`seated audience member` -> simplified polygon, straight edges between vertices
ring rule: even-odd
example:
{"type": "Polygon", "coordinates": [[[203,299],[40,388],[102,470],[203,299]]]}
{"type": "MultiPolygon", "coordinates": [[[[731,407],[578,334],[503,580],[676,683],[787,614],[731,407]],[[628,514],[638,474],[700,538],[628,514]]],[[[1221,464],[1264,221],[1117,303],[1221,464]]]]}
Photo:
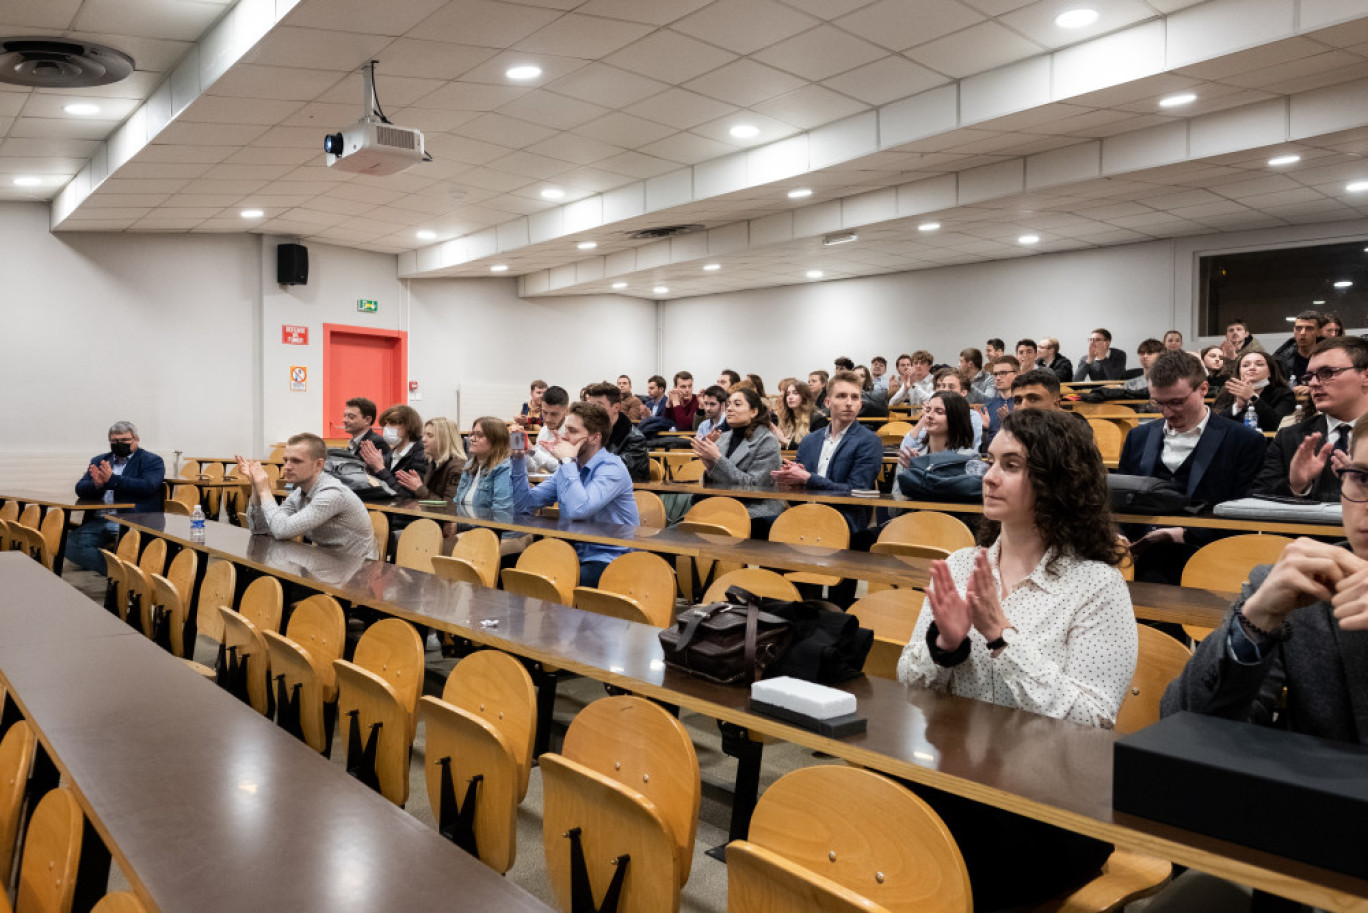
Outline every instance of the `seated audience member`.
{"type": "Polygon", "coordinates": [[[860,416],[865,417],[887,417],[888,413],[887,396],[886,391],[879,391],[875,389],[868,368],[863,365],[859,365],[853,370],[862,383],[862,402],[860,416]]]}
{"type": "Polygon", "coordinates": [[[520,414],[514,420],[517,424],[527,427],[534,428],[539,426],[541,422],[541,411],[542,399],[548,385],[545,381],[537,379],[530,383],[530,400],[522,404],[520,414]]]}
{"type": "Polygon", "coordinates": [[[1041,366],[1051,371],[1060,382],[1071,382],[1073,378],[1073,366],[1070,360],[1060,354],[1058,338],[1053,337],[1042,337],[1038,342],[1039,357],[1041,366]]]}
{"type": "MultiPolygon", "coordinates": [[[[1212,413],[1203,400],[1207,393],[1206,372],[1198,360],[1186,352],[1165,352],[1156,359],[1150,373],[1150,395],[1165,419],[1139,425],[1125,436],[1118,471],[1131,475],[1150,476],[1175,483],[1184,492],[1189,502],[1207,507],[1246,496],[1262,463],[1266,443],[1261,433],[1232,420],[1212,413]]],[[[1134,544],[1138,559],[1136,578],[1178,583],[1183,565],[1197,547],[1215,538],[1209,531],[1176,527],[1152,529],[1134,544]]]]}
{"type": "MultiPolygon", "coordinates": [[[[652,375],[647,381],[647,396],[642,399],[649,416],[659,416],[663,417],[667,402],[666,395],[666,381],[661,375],[652,375]]],[[[619,404],[621,401],[621,393],[619,389],[619,404]]]]}
{"type": "Polygon", "coordinates": [[[280,541],[300,536],[317,546],[334,548],[354,558],[375,558],[375,539],[367,508],[357,495],[337,479],[323,471],[327,453],[325,442],[315,434],[292,435],[285,444],[280,481],[294,485],[294,490],[278,505],[272,490],[273,483],[259,462],[238,457],[237,475],[252,484],[247,514],[249,530],[254,534],[267,534],[280,541]]]}
{"type": "MultiPolygon", "coordinates": [[[[132,512],[161,512],[163,508],[164,462],[158,455],[140,448],[137,430],[132,422],[118,421],[108,431],[109,451],[92,458],[85,472],[75,485],[77,498],[113,503],[117,501],[132,502],[136,505],[132,512]]],[[[86,511],[83,523],[68,535],[65,557],[80,568],[103,574],[107,563],[99,550],[114,545],[119,526],[107,517],[109,510],[86,511]]]]}
{"type": "Polygon", "coordinates": [[[749,373],[744,378],[760,396],[762,400],[767,400],[766,393],[763,381],[759,374],[749,373]]]}
{"type": "Polygon", "coordinates": [[[1319,338],[1323,339],[1335,337],[1342,337],[1346,335],[1344,325],[1342,320],[1338,315],[1331,313],[1323,314],[1325,322],[1320,328],[1318,334],[1319,338]]]}
{"type": "Polygon", "coordinates": [[[817,370],[809,373],[808,378],[808,388],[816,410],[825,410],[826,405],[827,387],[830,375],[825,370],[817,370]]]}
{"type": "Polygon", "coordinates": [[[882,391],[886,396],[888,392],[889,379],[887,373],[888,368],[886,359],[882,356],[876,355],[870,360],[870,374],[874,389],[882,391]]]}
{"type": "MultiPolygon", "coordinates": [[[[780,484],[845,495],[855,489],[873,489],[882,464],[883,447],[879,435],[856,421],[861,403],[861,381],[851,372],[840,372],[832,378],[830,384],[830,423],[824,431],[808,434],[800,444],[794,461],[786,461],[771,476],[780,484]]],[[[868,523],[869,509],[857,505],[843,505],[839,508],[852,531],[858,531],[868,523]]]]}
{"type": "Polygon", "coordinates": [[[985,436],[985,446],[991,443],[992,437],[998,432],[1003,418],[1012,411],[1011,385],[1020,372],[1020,363],[1015,356],[1005,355],[993,360],[991,367],[991,374],[995,384],[994,394],[983,406],[989,420],[988,432],[985,436]]]}
{"type": "Polygon", "coordinates": [[[537,435],[535,445],[529,444],[525,459],[528,465],[528,472],[553,472],[559,464],[552,452],[553,445],[560,439],[563,423],[569,404],[568,392],[559,386],[550,386],[545,392],[542,402],[542,425],[537,435]]]}
{"type": "Polygon", "coordinates": [[[971,404],[982,404],[991,398],[995,389],[991,374],[985,367],[984,355],[976,348],[971,347],[961,351],[958,371],[968,383],[964,394],[971,404]]]}
{"type": "Polygon", "coordinates": [[[1163,714],[1190,711],[1263,725],[1275,725],[1322,738],[1359,745],[1368,744],[1368,730],[1363,721],[1363,688],[1368,679],[1368,650],[1364,649],[1368,628],[1368,602],[1364,583],[1368,574],[1368,419],[1358,419],[1353,426],[1353,457],[1346,455],[1339,466],[1343,527],[1348,547],[1299,538],[1285,548],[1275,564],[1254,568],[1226,622],[1200,643],[1180,676],[1169,685],[1160,707],[1163,714]]]}
{"type": "Polygon", "coordinates": [[[632,384],[631,378],[627,375],[623,374],[618,377],[616,383],[624,400],[633,395],[632,384]]]}
{"type": "Polygon", "coordinates": [[[984,361],[985,366],[991,364],[998,358],[1005,354],[1005,342],[998,338],[990,338],[985,342],[984,361]]]}
{"type": "Polygon", "coordinates": [[[706,436],[716,429],[726,430],[726,423],[724,412],[727,395],[726,390],[714,384],[699,395],[699,408],[695,415],[694,428],[696,437],[706,436]]]}
{"type": "Polygon", "coordinates": [[[847,371],[853,371],[855,367],[853,360],[845,356],[839,356],[834,361],[834,372],[847,371]]]}
{"type": "Polygon", "coordinates": [[[1335,473],[1335,462],[1343,462],[1343,454],[1333,455],[1334,451],[1350,452],[1352,440],[1349,431],[1360,417],[1368,413],[1368,342],[1358,337],[1336,337],[1318,342],[1312,353],[1306,374],[1317,415],[1299,424],[1280,430],[1269,445],[1263,465],[1254,486],[1255,494],[1303,496],[1318,501],[1334,501],[1340,498],[1339,480],[1335,473]]]}
{"type": "MultiPolygon", "coordinates": [[[[977,532],[980,546],[963,549],[932,565],[931,582],[913,634],[898,664],[898,678],[907,683],[1097,728],[1112,727],[1137,665],[1138,639],[1129,590],[1117,567],[1126,559],[1112,528],[1105,469],[1098,453],[1077,422],[1053,411],[1026,409],[1009,415],[990,449],[983,484],[984,521],[977,532]]],[[[1061,894],[1094,877],[1112,849],[1109,845],[995,808],[917,785],[914,790],[938,812],[956,838],[969,873],[976,910],[1025,907],[1061,894]]]]}
{"type": "Polygon", "coordinates": [[[1091,381],[1111,381],[1123,379],[1126,363],[1126,355],[1123,350],[1111,348],[1112,335],[1106,328],[1096,328],[1089,336],[1087,355],[1081,360],[1073,377],[1074,382],[1091,381]]]}
{"type": "MultiPolygon", "coordinates": [[[[783,464],[779,443],[770,430],[768,406],[754,389],[739,386],[729,392],[726,408],[727,430],[714,437],[715,432],[691,440],[693,451],[705,466],[705,481],[712,484],[731,486],[769,485],[771,473],[783,464]]],[[[783,503],[773,499],[743,499],[751,518],[777,516],[783,508],[783,503]]]]}
{"type": "Polygon", "coordinates": [[[1200,352],[1200,359],[1207,373],[1208,384],[1213,394],[1219,392],[1229,376],[1227,363],[1220,346],[1215,345],[1202,348],[1200,352]]]}
{"type": "Polygon", "coordinates": [[[1028,337],[1017,341],[1015,353],[1020,371],[1028,371],[1035,368],[1039,357],[1038,348],[1036,342],[1028,337]]]}
{"type": "Polygon", "coordinates": [[[1170,351],[1183,351],[1183,334],[1179,331],[1175,329],[1165,332],[1163,339],[1163,345],[1165,350],[1170,351]]]}
{"type": "MultiPolygon", "coordinates": [[[[552,450],[560,464],[551,478],[530,489],[523,459],[515,455],[511,460],[511,487],[517,513],[529,513],[539,508],[558,503],[561,516],[569,519],[635,526],[639,525],[639,516],[633,494],[632,481],[622,460],[603,447],[610,429],[608,411],[596,403],[576,403],[571,405],[564,421],[563,433],[552,450]]],[[[613,559],[629,550],[620,546],[575,542],[574,546],[580,561],[580,585],[595,587],[604,569],[613,559]]]]}
{"type": "Polygon", "coordinates": [[[1260,431],[1276,431],[1284,418],[1292,414],[1296,404],[1295,397],[1283,376],[1280,362],[1270,353],[1250,350],[1237,359],[1232,378],[1228,379],[1212,405],[1213,412],[1244,423],[1249,406],[1253,406],[1260,431]]]}
{"type": "Polygon", "coordinates": [[[1012,383],[1011,392],[1014,412],[1026,409],[1038,409],[1048,411],[1056,411],[1070,416],[1084,429],[1087,436],[1092,439],[1093,433],[1086,416],[1073,410],[1064,410],[1061,405],[1061,389],[1059,381],[1051,370],[1039,368],[1018,374],[1012,383]]]}
{"type": "Polygon", "coordinates": [[[1222,351],[1226,362],[1233,364],[1239,355],[1247,351],[1265,351],[1261,343],[1248,331],[1246,322],[1241,318],[1237,318],[1228,322],[1225,333],[1225,338],[1221,345],[1222,351]]]}
{"type": "MultiPolygon", "coordinates": [[[[506,517],[512,517],[515,506],[511,477],[512,467],[509,434],[505,423],[491,415],[475,419],[467,438],[466,448],[468,460],[461,476],[454,502],[458,506],[474,511],[506,517]]],[[[501,531],[500,536],[500,556],[516,555],[526,548],[531,539],[531,535],[521,535],[512,531],[501,531]]]]}
{"type": "Polygon", "coordinates": [[[670,421],[672,429],[679,431],[693,431],[695,417],[699,407],[698,399],[694,394],[693,389],[694,377],[689,371],[680,371],[674,375],[673,386],[669,392],[664,417],[670,421]]]}
{"type": "Polygon", "coordinates": [[[815,412],[809,389],[795,378],[786,378],[779,383],[780,398],[777,417],[770,428],[784,449],[796,448],[807,435],[825,425],[825,420],[815,412]]]}
{"type": "MultiPolygon", "coordinates": [[[[966,402],[970,403],[964,376],[953,368],[942,368],[933,374],[935,391],[939,392],[943,391],[956,393],[965,398],[966,402]]],[[[971,425],[973,430],[973,448],[981,451],[984,425],[986,424],[983,413],[977,408],[971,405],[970,410],[971,425]]]]}
{"type": "Polygon", "coordinates": [[[900,444],[898,456],[900,469],[907,469],[915,457],[947,451],[975,454],[979,452],[975,444],[974,429],[971,417],[974,413],[962,395],[948,390],[939,390],[923,407],[922,414],[916,426],[906,434],[900,444]]]}
{"type": "Polygon", "coordinates": [[[416,499],[450,501],[456,496],[463,467],[468,459],[461,442],[459,431],[455,424],[445,417],[437,417],[424,424],[421,438],[428,468],[421,477],[416,471],[401,468],[393,472],[399,485],[416,499]]]}
{"type": "Polygon", "coordinates": [[[1128,380],[1122,385],[1122,389],[1136,398],[1147,398],[1149,394],[1149,373],[1156,358],[1166,350],[1162,342],[1153,338],[1147,338],[1141,342],[1137,349],[1137,355],[1141,369],[1141,374],[1128,380]]]}
{"type": "Polygon", "coordinates": [[[586,388],[586,401],[599,405],[606,411],[611,422],[609,435],[605,439],[604,447],[611,453],[621,458],[634,482],[647,482],[650,478],[649,450],[645,437],[620,410],[620,393],[615,385],[607,383],[596,383],[586,388]]]}
{"type": "Polygon", "coordinates": [[[740,383],[742,379],[739,373],[732,369],[724,369],[720,372],[716,385],[721,387],[725,390],[729,390],[732,385],[740,383]]]}
{"type": "Polygon", "coordinates": [[[1305,379],[1312,351],[1320,340],[1319,334],[1328,319],[1318,311],[1308,310],[1297,313],[1292,328],[1292,337],[1281,345],[1274,353],[1296,395],[1300,398],[1308,396],[1309,392],[1305,379]]]}
{"type": "Polygon", "coordinates": [[[622,412],[635,424],[639,426],[642,421],[651,418],[648,413],[643,401],[638,397],[634,395],[630,395],[622,399],[621,404],[622,412]]]}
{"type": "Polygon", "coordinates": [[[361,442],[358,454],[366,465],[371,475],[379,479],[397,493],[402,493],[402,488],[396,476],[398,471],[409,470],[421,477],[427,473],[427,458],[419,439],[423,430],[422,420],[416,410],[404,404],[397,404],[386,409],[378,418],[382,429],[382,437],[391,450],[385,454],[368,441],[361,442]]]}
{"type": "Polygon", "coordinates": [[[377,414],[377,408],[374,402],[364,397],[356,397],[346,401],[342,420],[343,427],[351,438],[346,448],[352,453],[359,456],[359,449],[362,441],[368,441],[384,454],[389,452],[389,446],[380,435],[372,430],[377,414]]]}
{"type": "Polygon", "coordinates": [[[898,356],[895,365],[898,374],[890,380],[888,405],[906,407],[919,405],[926,401],[934,391],[934,381],[931,375],[931,367],[935,358],[926,350],[917,350],[909,355],[905,354],[898,356]]]}

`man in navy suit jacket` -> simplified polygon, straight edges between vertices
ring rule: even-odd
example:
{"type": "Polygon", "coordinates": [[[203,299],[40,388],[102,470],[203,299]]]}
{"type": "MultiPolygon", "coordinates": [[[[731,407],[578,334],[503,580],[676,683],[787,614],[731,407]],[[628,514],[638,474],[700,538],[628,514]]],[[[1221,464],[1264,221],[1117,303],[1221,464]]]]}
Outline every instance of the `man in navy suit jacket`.
{"type": "MultiPolygon", "coordinates": [[[[1211,412],[1204,400],[1208,390],[1205,369],[1197,358],[1183,351],[1166,351],[1155,360],[1149,375],[1151,395],[1165,418],[1134,428],[1126,437],[1119,463],[1120,473],[1150,476],[1174,482],[1183,489],[1190,503],[1208,506],[1246,496],[1263,461],[1266,441],[1260,432],[1211,412]]],[[[1142,580],[1147,569],[1155,572],[1147,577],[1177,583],[1186,560],[1198,547],[1218,537],[1209,531],[1171,527],[1151,530],[1135,543],[1138,555],[1137,578],[1142,580]]]]}
{"type": "MultiPolygon", "coordinates": [[[[84,499],[101,500],[108,503],[133,501],[137,512],[160,512],[163,508],[164,462],[159,456],[139,448],[139,437],[132,422],[120,421],[111,426],[108,434],[111,451],[93,457],[86,472],[74,487],[77,496],[84,499]]],[[[105,560],[98,550],[113,542],[117,534],[117,527],[103,516],[103,512],[87,511],[83,524],[69,535],[66,552],[67,559],[87,570],[104,573],[105,560]]]]}

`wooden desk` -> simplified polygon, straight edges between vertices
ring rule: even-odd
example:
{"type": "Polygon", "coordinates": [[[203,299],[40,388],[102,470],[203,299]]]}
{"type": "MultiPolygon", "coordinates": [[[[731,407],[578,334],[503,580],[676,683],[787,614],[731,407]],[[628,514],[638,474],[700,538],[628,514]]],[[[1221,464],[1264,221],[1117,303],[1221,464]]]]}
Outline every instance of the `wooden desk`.
{"type": "Polygon", "coordinates": [[[315,547],[248,536],[243,530],[211,523],[205,545],[190,545],[184,517],[146,515],[119,518],[124,524],[204,551],[460,637],[599,680],[751,730],[832,754],[869,767],[1205,871],[1323,907],[1346,910],[1368,898],[1368,882],[1111,810],[1112,733],[1016,710],[917,689],[882,679],[860,678],[841,686],[855,695],[870,724],[866,733],[838,741],[748,711],[748,690],[708,683],[665,668],[655,628],[435,577],[375,561],[361,560],[346,583],[320,585],[310,565],[319,559],[332,568],[321,575],[331,578],[337,570],[334,559],[315,547]]]}
{"type": "Polygon", "coordinates": [[[542,911],[547,907],[333,765],[21,555],[0,555],[0,680],[64,779],[73,785],[86,816],[150,911],[358,911],[432,909],[542,911]],[[78,615],[87,627],[84,637],[69,628],[78,615]]]}
{"type": "Polygon", "coordinates": [[[6,488],[0,495],[0,500],[13,500],[19,502],[21,509],[28,504],[36,504],[43,508],[44,518],[50,509],[59,508],[67,511],[66,521],[62,525],[53,562],[53,572],[60,577],[64,566],[65,549],[72,511],[132,509],[138,505],[129,501],[117,501],[107,504],[101,500],[77,498],[74,493],[47,492],[37,493],[20,489],[6,488]]]}

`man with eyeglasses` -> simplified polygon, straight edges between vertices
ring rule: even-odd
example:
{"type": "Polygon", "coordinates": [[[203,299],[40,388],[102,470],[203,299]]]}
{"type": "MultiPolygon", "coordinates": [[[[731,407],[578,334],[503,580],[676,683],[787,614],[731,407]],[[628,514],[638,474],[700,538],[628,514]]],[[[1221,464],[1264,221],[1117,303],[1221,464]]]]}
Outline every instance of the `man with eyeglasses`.
{"type": "Polygon", "coordinates": [[[1123,380],[1126,364],[1126,354],[1123,349],[1111,349],[1112,335],[1106,328],[1097,328],[1092,331],[1089,337],[1087,354],[1080,362],[1073,378],[1074,382],[1095,381],[1123,380]]]}
{"type": "Polygon", "coordinates": [[[1312,402],[1319,414],[1306,421],[1279,431],[1270,446],[1254,486],[1254,494],[1282,496],[1295,495],[1329,503],[1340,498],[1340,486],[1331,458],[1334,451],[1349,452],[1352,436],[1349,431],[1358,418],[1368,413],[1368,343],[1357,337],[1335,337],[1321,341],[1312,350],[1305,375],[1312,402]]]}
{"type": "Polygon", "coordinates": [[[1368,417],[1354,422],[1352,453],[1333,456],[1339,473],[1343,522],[1348,548],[1302,537],[1284,548],[1276,563],[1255,568],[1224,625],[1203,640],[1181,674],[1166,690],[1160,709],[1164,715],[1186,710],[1269,726],[1276,721],[1294,731],[1343,742],[1368,744],[1363,708],[1368,707],[1368,446],[1368,417]]]}
{"type": "MultiPolygon", "coordinates": [[[[1140,425],[1125,437],[1118,469],[1123,474],[1150,476],[1177,484],[1191,504],[1209,506],[1246,496],[1262,463],[1266,442],[1260,432],[1213,413],[1204,401],[1209,389],[1202,361],[1184,351],[1166,351],[1156,357],[1149,373],[1150,394],[1164,419],[1140,425]]],[[[1137,557],[1137,578],[1178,584],[1184,563],[1197,548],[1219,536],[1211,531],[1178,527],[1152,528],[1132,544],[1137,557]]]]}
{"type": "Polygon", "coordinates": [[[1020,372],[1021,365],[1015,356],[1005,355],[994,360],[990,367],[995,388],[994,395],[983,405],[989,421],[987,433],[983,435],[983,448],[985,452],[1001,425],[1002,419],[1013,410],[1012,384],[1020,372]]]}
{"type": "MultiPolygon", "coordinates": [[[[137,429],[132,422],[118,421],[109,428],[108,439],[110,450],[91,459],[86,471],[75,485],[77,497],[111,503],[118,501],[134,502],[136,512],[162,512],[163,506],[164,461],[158,456],[141,448],[137,429]]],[[[105,573],[105,560],[99,549],[113,543],[117,536],[117,524],[107,518],[108,511],[87,511],[83,524],[71,533],[67,541],[66,558],[78,567],[98,573],[105,573]]]]}

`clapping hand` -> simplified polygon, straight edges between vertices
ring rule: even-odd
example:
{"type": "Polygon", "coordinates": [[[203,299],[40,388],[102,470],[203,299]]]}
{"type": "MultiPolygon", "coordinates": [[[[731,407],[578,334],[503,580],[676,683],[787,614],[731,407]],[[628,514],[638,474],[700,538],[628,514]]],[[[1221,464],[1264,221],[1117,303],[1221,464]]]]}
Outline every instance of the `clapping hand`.
{"type": "Polygon", "coordinates": [[[88,471],[90,477],[93,483],[98,487],[103,488],[113,476],[112,468],[107,460],[90,464],[88,471]]]}
{"type": "Polygon", "coordinates": [[[384,468],[384,457],[376,446],[369,440],[363,440],[360,445],[357,453],[372,472],[378,472],[384,468]]]}
{"type": "Polygon", "coordinates": [[[414,471],[406,469],[395,471],[395,478],[402,487],[412,492],[417,490],[421,487],[422,483],[421,477],[414,471]]]}
{"type": "Polygon", "coordinates": [[[1319,446],[1324,436],[1319,431],[1306,436],[1298,447],[1289,463],[1289,485],[1294,494],[1302,492],[1318,478],[1325,467],[1334,448],[1332,441],[1326,441],[1323,446],[1319,446]]]}
{"type": "Polygon", "coordinates": [[[720,451],[716,444],[716,440],[713,436],[715,430],[702,439],[697,437],[690,439],[690,446],[694,453],[703,463],[708,470],[712,469],[721,456],[720,451]]]}

